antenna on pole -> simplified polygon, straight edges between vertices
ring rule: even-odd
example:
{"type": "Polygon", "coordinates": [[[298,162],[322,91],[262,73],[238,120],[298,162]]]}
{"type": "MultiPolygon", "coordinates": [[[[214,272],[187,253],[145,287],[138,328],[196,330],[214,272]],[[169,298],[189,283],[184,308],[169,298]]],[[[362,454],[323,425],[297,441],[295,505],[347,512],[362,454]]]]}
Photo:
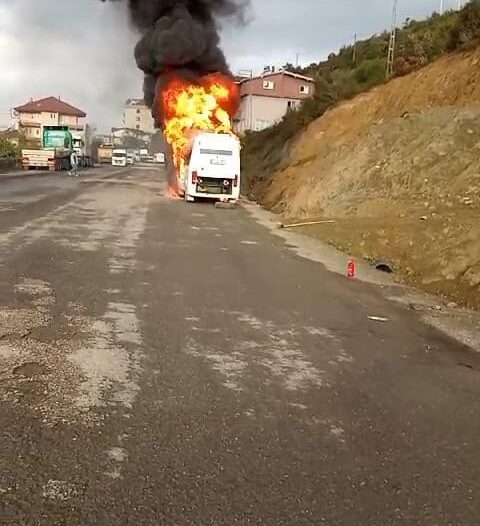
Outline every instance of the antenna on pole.
{"type": "Polygon", "coordinates": [[[397,16],[398,0],[393,0],[392,20],[392,24],[388,52],[387,61],[386,76],[387,80],[391,79],[394,75],[394,65],[396,45],[397,21],[397,16]]]}

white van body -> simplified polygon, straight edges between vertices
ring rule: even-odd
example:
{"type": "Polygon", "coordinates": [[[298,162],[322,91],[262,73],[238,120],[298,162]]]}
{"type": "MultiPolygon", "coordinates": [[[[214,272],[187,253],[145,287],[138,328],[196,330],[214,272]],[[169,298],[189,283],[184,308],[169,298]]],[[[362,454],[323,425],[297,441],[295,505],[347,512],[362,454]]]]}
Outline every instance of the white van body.
{"type": "Polygon", "coordinates": [[[239,199],[240,193],[240,142],[236,136],[229,134],[218,134],[207,132],[200,132],[193,138],[191,150],[183,178],[180,183],[186,201],[193,201],[197,198],[204,198],[217,199],[222,201],[235,202],[239,199]]]}
{"type": "Polygon", "coordinates": [[[125,149],[114,149],[112,153],[112,166],[123,166],[123,167],[127,166],[127,150],[125,149]]]}
{"type": "Polygon", "coordinates": [[[133,152],[127,152],[127,164],[130,165],[134,165],[135,161],[135,156],[133,152]]]}

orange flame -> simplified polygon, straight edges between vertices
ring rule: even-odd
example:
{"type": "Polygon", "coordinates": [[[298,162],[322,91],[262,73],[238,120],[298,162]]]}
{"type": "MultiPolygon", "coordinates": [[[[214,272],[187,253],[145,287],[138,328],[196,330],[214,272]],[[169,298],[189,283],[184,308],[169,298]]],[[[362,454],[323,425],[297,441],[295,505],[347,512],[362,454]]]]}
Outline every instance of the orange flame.
{"type": "Polygon", "coordinates": [[[220,74],[212,74],[202,78],[199,82],[195,84],[179,78],[173,78],[162,91],[162,95],[158,99],[162,105],[160,112],[163,118],[163,127],[166,140],[171,146],[174,164],[178,178],[182,176],[185,167],[191,140],[195,131],[209,131],[217,133],[233,133],[232,119],[238,108],[239,100],[238,86],[229,78],[220,74]]]}

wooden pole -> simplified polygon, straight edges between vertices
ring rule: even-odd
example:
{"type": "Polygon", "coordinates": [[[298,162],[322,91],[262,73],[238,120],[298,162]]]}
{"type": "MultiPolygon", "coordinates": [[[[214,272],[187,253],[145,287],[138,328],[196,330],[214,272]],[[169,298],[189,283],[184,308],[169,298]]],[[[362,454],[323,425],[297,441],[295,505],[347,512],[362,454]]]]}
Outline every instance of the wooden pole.
{"type": "Polygon", "coordinates": [[[322,220],[320,221],[315,221],[303,222],[299,223],[285,224],[281,223],[279,228],[294,228],[299,227],[316,225],[325,224],[331,224],[336,222],[333,220],[322,220]]]}

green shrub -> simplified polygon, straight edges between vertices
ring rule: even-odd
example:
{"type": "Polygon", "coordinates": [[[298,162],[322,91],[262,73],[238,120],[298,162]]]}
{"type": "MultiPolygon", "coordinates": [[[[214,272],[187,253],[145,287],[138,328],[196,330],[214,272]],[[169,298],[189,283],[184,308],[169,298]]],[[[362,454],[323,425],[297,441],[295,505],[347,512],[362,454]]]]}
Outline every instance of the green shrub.
{"type": "Polygon", "coordinates": [[[20,152],[18,147],[6,138],[0,138],[0,158],[5,159],[15,159],[20,157],[20,152]]]}
{"type": "Polygon", "coordinates": [[[358,83],[361,84],[366,88],[379,84],[385,79],[386,61],[384,58],[376,58],[370,59],[364,61],[355,69],[354,76],[358,83]]]}
{"type": "Polygon", "coordinates": [[[449,48],[454,49],[463,48],[474,42],[480,38],[480,0],[471,0],[462,10],[455,25],[452,29],[449,41],[449,48]]]}

